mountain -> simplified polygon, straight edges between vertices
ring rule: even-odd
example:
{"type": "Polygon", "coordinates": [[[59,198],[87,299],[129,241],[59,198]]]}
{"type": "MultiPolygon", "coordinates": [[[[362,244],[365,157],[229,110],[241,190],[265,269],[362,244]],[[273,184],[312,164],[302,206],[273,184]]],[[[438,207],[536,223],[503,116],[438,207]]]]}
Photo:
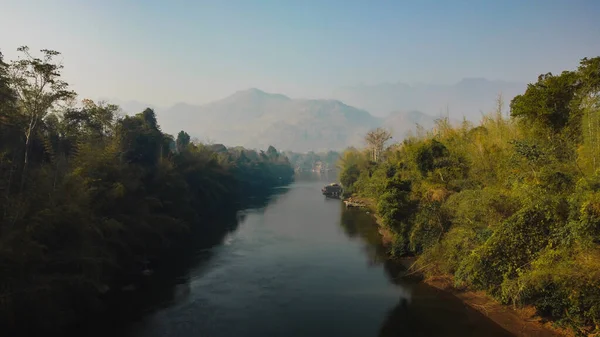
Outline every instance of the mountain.
{"type": "Polygon", "coordinates": [[[506,108],[513,97],[523,92],[526,87],[525,83],[501,81],[493,81],[482,78],[466,78],[452,85],[435,85],[425,84],[411,85],[403,83],[389,83],[373,85],[364,85],[344,87],[338,89],[333,92],[332,97],[362,109],[369,111],[377,116],[384,116],[391,111],[401,110],[405,111],[416,110],[431,115],[449,114],[450,118],[459,119],[465,117],[469,120],[476,122],[480,120],[481,114],[490,112],[495,106],[497,95],[502,92],[506,108]]]}
{"type": "Polygon", "coordinates": [[[416,133],[417,129],[417,125],[427,130],[433,128],[435,124],[435,120],[440,117],[431,116],[415,110],[409,111],[396,111],[392,112],[386,117],[383,120],[382,126],[391,130],[394,140],[398,141],[406,137],[410,133],[416,133]]]}
{"type": "Polygon", "coordinates": [[[121,109],[124,114],[130,115],[141,112],[146,108],[150,108],[159,111],[161,108],[154,105],[133,100],[125,101],[113,98],[102,97],[97,100],[99,101],[103,101],[118,105],[121,109]]]}
{"type": "Polygon", "coordinates": [[[392,131],[394,141],[399,141],[411,132],[415,132],[418,125],[428,130],[433,127],[436,117],[414,110],[403,111],[397,110],[383,118],[375,117],[366,111],[348,105],[338,100],[324,99],[293,99],[281,94],[267,93],[258,89],[250,89],[237,92],[221,100],[202,105],[178,103],[166,109],[156,108],[152,105],[135,101],[113,102],[119,103],[124,113],[131,114],[142,112],[146,107],[154,108],[163,131],[174,135],[183,130],[203,142],[223,144],[227,146],[243,146],[249,148],[266,149],[270,144],[281,150],[298,152],[338,150],[342,150],[349,146],[363,147],[365,133],[374,127],[383,127],[392,131]]]}
{"type": "Polygon", "coordinates": [[[372,116],[368,112],[345,104],[337,100],[292,99],[284,95],[267,93],[256,88],[237,92],[230,96],[221,100],[200,106],[180,103],[157,113],[162,129],[166,132],[174,134],[183,129],[192,136],[204,141],[222,143],[226,145],[241,145],[246,147],[264,149],[271,145],[279,149],[299,152],[333,150],[339,150],[349,146],[362,146],[364,134],[370,129],[381,125],[384,120],[372,116]]]}

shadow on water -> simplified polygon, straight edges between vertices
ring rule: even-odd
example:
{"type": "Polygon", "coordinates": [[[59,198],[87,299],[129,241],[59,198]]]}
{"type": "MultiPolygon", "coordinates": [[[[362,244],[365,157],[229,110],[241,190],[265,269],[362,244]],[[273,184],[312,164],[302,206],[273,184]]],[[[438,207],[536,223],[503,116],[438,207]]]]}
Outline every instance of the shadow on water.
{"type": "Polygon", "coordinates": [[[513,336],[512,334],[490,320],[486,316],[466,305],[452,295],[422,283],[416,283],[405,286],[411,294],[410,299],[401,298],[398,303],[388,314],[379,332],[379,337],[403,336],[408,330],[411,336],[417,337],[421,336],[426,337],[436,336],[455,337],[483,336],[496,337],[513,336]]]}
{"type": "Polygon", "coordinates": [[[130,291],[120,292],[117,297],[111,299],[108,305],[111,310],[101,317],[96,317],[93,321],[84,323],[85,327],[76,327],[67,335],[93,337],[116,336],[128,336],[128,327],[136,320],[157,311],[185,301],[190,294],[190,273],[192,269],[202,268],[202,265],[208,263],[214,254],[212,247],[223,245],[227,239],[228,235],[238,229],[239,224],[244,222],[247,210],[262,212],[269,203],[288,192],[290,186],[283,186],[271,190],[266,193],[249,196],[230,208],[222,210],[200,225],[194,226],[187,236],[161,260],[155,263],[155,273],[142,282],[134,286],[130,291]]]}
{"type": "Polygon", "coordinates": [[[412,336],[421,336],[425,337],[436,336],[488,336],[492,337],[511,336],[513,335],[490,320],[481,313],[464,304],[457,298],[451,294],[417,281],[404,279],[400,277],[407,269],[405,265],[388,257],[386,248],[383,246],[377,226],[372,216],[361,210],[342,208],[340,224],[347,236],[354,240],[359,240],[364,244],[363,250],[368,258],[370,265],[382,265],[390,282],[401,287],[410,295],[406,297],[400,297],[395,307],[389,311],[379,331],[379,337],[406,336],[408,332],[412,336]]]}
{"type": "Polygon", "coordinates": [[[398,278],[406,269],[402,264],[388,258],[372,216],[363,211],[344,208],[339,200],[326,199],[321,203],[320,186],[337,180],[337,174],[299,176],[293,186],[276,189],[273,194],[248,199],[230,212],[223,210],[221,217],[205,222],[215,230],[204,229],[189,235],[187,244],[182,244],[165,263],[158,266],[154,275],[136,291],[127,292],[114,307],[112,325],[109,320],[104,321],[105,330],[77,334],[77,336],[145,336],[367,336],[511,336],[507,332],[450,294],[418,282],[398,278]],[[378,268],[365,268],[359,260],[365,255],[369,265],[378,268]]]}

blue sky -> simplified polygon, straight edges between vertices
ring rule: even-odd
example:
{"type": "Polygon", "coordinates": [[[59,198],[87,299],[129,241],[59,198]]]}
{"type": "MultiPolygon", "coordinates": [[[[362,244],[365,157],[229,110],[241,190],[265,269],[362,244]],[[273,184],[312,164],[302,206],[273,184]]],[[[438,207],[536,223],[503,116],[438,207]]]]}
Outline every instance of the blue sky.
{"type": "Polygon", "coordinates": [[[573,69],[582,57],[600,56],[600,0],[472,1],[451,0],[445,1],[324,1],[250,1],[216,1],[38,0],[4,0],[0,12],[0,49],[8,60],[14,58],[19,45],[28,45],[33,49],[49,48],[62,52],[66,78],[83,97],[109,97],[165,105],[177,102],[201,103],[221,98],[237,90],[254,87],[295,97],[326,97],[336,86],[393,82],[446,84],[456,82],[465,77],[480,77],[525,82],[534,81],[540,73],[573,69]]]}

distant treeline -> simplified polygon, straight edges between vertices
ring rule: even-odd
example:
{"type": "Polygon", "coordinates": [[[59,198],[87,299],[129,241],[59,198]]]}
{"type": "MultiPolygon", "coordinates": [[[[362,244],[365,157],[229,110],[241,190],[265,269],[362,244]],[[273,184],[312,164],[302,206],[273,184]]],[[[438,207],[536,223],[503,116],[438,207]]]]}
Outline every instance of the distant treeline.
{"type": "Polygon", "coordinates": [[[348,192],[372,199],[376,205],[383,229],[391,241],[388,252],[395,256],[418,254],[418,269],[429,275],[447,275],[459,285],[484,290],[506,304],[535,306],[540,315],[550,318],[582,335],[600,332],[600,57],[582,60],[577,70],[564,72],[559,75],[544,74],[521,95],[514,98],[510,105],[510,119],[504,116],[503,102],[499,98],[496,112],[484,118],[480,125],[475,126],[467,122],[454,127],[444,119],[439,120],[434,130],[406,139],[377,155],[376,151],[347,150],[341,157],[341,181],[348,192]]]}
{"type": "Polygon", "coordinates": [[[340,155],[338,152],[332,151],[317,153],[312,151],[305,153],[300,153],[288,151],[283,153],[289,160],[296,171],[301,172],[309,172],[313,171],[322,172],[335,169],[340,155]]]}
{"type": "Polygon", "coordinates": [[[202,234],[218,230],[210,219],[222,212],[235,212],[236,204],[246,196],[267,193],[272,187],[289,183],[293,178],[293,169],[286,157],[271,146],[265,153],[239,148],[215,148],[190,142],[190,136],[182,130],[176,137],[162,133],[153,110],[148,109],[134,116],[120,116],[118,106],[85,100],[80,104],[74,104],[75,94],[61,78],[62,65],[55,61],[58,52],[43,50],[40,57],[32,55],[27,48],[21,48],[21,59],[5,64],[0,53],[0,329],[10,335],[11,330],[24,334],[43,331],[55,332],[85,317],[106,310],[105,297],[141,276],[154,261],[160,258],[191,231],[202,234]]]}

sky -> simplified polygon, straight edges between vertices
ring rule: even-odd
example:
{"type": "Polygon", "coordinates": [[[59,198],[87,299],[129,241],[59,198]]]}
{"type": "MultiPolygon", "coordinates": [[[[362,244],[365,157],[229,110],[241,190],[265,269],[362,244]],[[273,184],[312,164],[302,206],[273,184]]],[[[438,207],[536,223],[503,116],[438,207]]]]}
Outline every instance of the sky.
{"type": "Polygon", "coordinates": [[[15,59],[17,46],[28,45],[32,50],[51,49],[61,52],[65,78],[82,98],[133,100],[163,106],[179,102],[198,104],[220,99],[236,91],[253,87],[298,98],[324,98],[337,87],[388,82],[453,84],[468,76],[528,83],[534,82],[539,74],[575,68],[581,58],[600,56],[600,0],[533,0],[475,1],[457,0],[433,1],[367,0],[363,1],[289,0],[186,1],[128,0],[3,0],[0,9],[0,50],[7,60],[15,59]]]}

